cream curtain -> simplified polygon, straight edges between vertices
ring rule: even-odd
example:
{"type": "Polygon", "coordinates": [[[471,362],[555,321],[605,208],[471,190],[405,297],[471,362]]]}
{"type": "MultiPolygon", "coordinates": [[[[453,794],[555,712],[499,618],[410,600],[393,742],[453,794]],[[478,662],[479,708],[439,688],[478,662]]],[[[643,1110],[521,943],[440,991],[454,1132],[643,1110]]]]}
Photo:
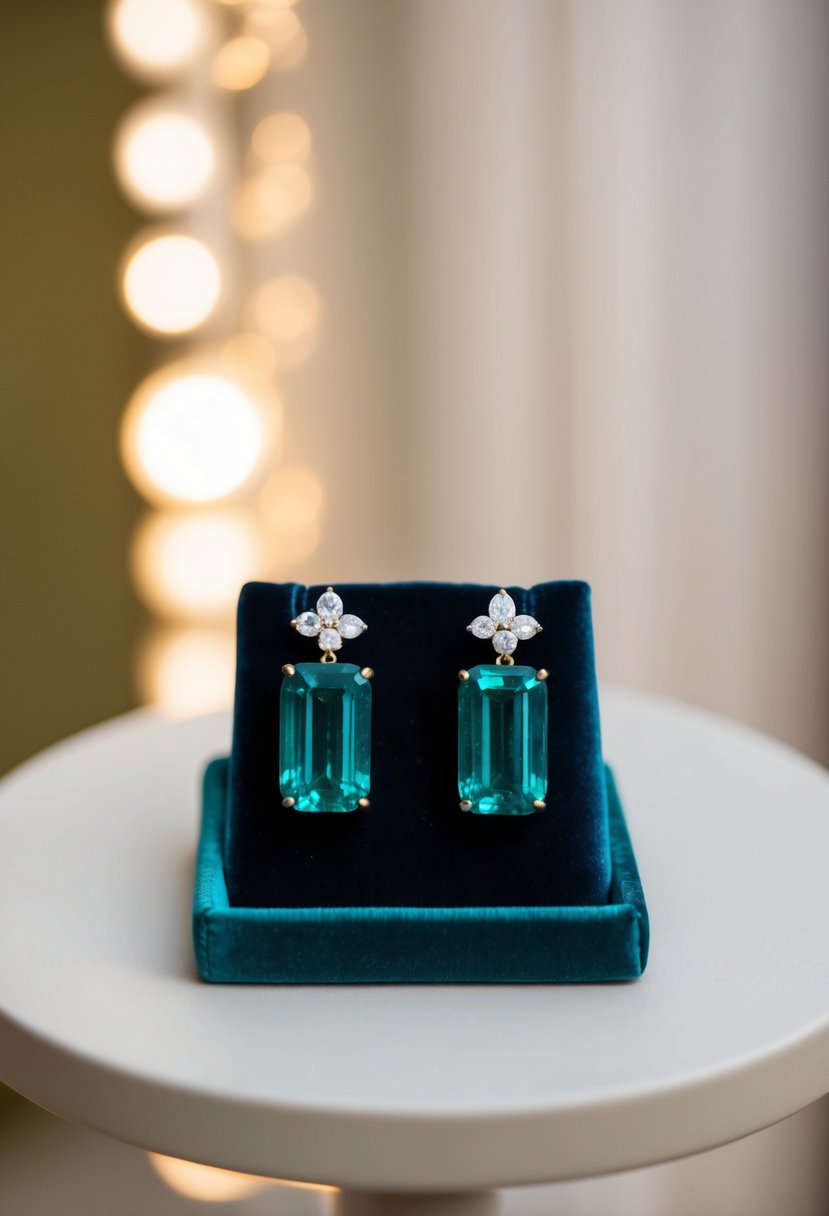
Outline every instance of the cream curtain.
{"type": "Polygon", "coordinates": [[[318,190],[312,219],[273,257],[317,280],[325,304],[319,351],[284,387],[293,442],[316,460],[331,494],[328,524],[310,576],[472,579],[509,582],[580,576],[593,584],[600,670],[603,678],[671,694],[751,722],[823,759],[829,758],[829,373],[826,338],[829,315],[829,8],[818,0],[355,0],[347,5],[305,0],[310,55],[300,74],[265,87],[259,108],[294,104],[308,116],[316,140],[318,190]]]}

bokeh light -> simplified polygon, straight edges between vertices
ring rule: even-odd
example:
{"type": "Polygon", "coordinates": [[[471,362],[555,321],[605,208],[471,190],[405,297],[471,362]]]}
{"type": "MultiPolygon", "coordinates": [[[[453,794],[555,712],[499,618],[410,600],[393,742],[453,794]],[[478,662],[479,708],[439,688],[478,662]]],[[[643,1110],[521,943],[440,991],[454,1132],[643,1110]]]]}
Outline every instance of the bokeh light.
{"type": "Polygon", "coordinates": [[[292,579],[298,577],[302,563],[306,562],[319,548],[322,537],[322,528],[320,519],[315,519],[301,530],[293,532],[277,532],[268,528],[270,552],[274,572],[281,578],[292,579]]]}
{"type": "Polygon", "coordinates": [[[339,1188],[323,1185],[267,1178],[224,1170],[150,1152],[148,1157],[153,1168],[161,1179],[174,1191],[190,1199],[206,1202],[230,1202],[243,1199],[267,1187],[283,1188],[332,1194],[338,1192],[339,1188]]]}
{"type": "Polygon", "coordinates": [[[253,7],[245,15],[244,28],[247,35],[259,38],[267,44],[270,52],[271,67],[285,71],[298,66],[305,58],[308,48],[308,40],[305,30],[296,14],[288,5],[261,4],[253,7]]]}
{"type": "Polygon", "coordinates": [[[247,484],[266,452],[273,450],[281,433],[281,410],[276,397],[255,394],[239,379],[184,362],[154,373],[136,390],[127,408],[122,425],[121,446],[127,471],[139,490],[152,502],[206,502],[222,499],[247,484]]]}
{"type": "Polygon", "coordinates": [[[172,100],[149,99],[137,104],[125,115],[116,133],[114,155],[116,175],[123,190],[131,200],[146,210],[161,211],[184,207],[195,203],[202,197],[214,174],[216,159],[212,141],[203,124],[172,100]]]}
{"type": "Polygon", "coordinates": [[[231,629],[195,627],[168,627],[155,630],[140,645],[137,660],[137,678],[138,692],[142,702],[154,705],[172,717],[187,717],[215,711],[226,707],[232,703],[235,674],[235,639],[231,629]]]}
{"type": "Polygon", "coordinates": [[[253,323],[274,345],[279,363],[284,366],[299,363],[311,353],[315,345],[320,309],[319,297],[312,284],[300,276],[284,275],[271,280],[262,285],[254,295],[251,309],[253,323]]]}
{"type": "Polygon", "coordinates": [[[220,87],[228,90],[239,91],[251,88],[260,82],[266,73],[270,64],[271,54],[267,43],[260,38],[247,35],[242,35],[231,39],[220,48],[214,60],[212,73],[214,82],[220,87]]]}
{"type": "Polygon", "coordinates": [[[269,555],[281,575],[294,577],[297,567],[315,552],[321,542],[324,493],[320,480],[312,470],[304,466],[279,468],[261,487],[259,503],[263,523],[267,533],[269,555]]]}
{"type": "Polygon", "coordinates": [[[252,371],[270,380],[274,377],[277,370],[277,359],[275,350],[270,341],[261,334],[248,332],[243,332],[234,335],[223,344],[220,351],[220,361],[228,370],[243,373],[252,371]]]}
{"type": "Polygon", "coordinates": [[[310,179],[305,169],[297,165],[287,164],[269,168],[242,182],[235,196],[232,215],[234,226],[241,235],[249,239],[264,239],[275,235],[304,212],[310,205],[313,193],[310,179]]]}
{"type": "Polygon", "coordinates": [[[277,112],[263,118],[254,128],[251,138],[251,145],[256,155],[266,164],[304,164],[310,155],[311,145],[311,131],[306,121],[297,114],[289,112],[277,112]]]}
{"type": "Polygon", "coordinates": [[[175,618],[207,620],[232,619],[240,587],[246,582],[267,575],[266,548],[259,522],[251,512],[238,508],[214,510],[152,512],[143,519],[134,536],[131,553],[133,580],[140,597],[147,606],[160,615],[175,618]]]}
{"type": "Polygon", "coordinates": [[[181,72],[195,60],[204,46],[206,27],[204,8],[195,0],[113,0],[107,11],[107,26],[110,40],[121,63],[138,76],[152,81],[167,79],[181,72]]]}
{"type": "Polygon", "coordinates": [[[197,328],[211,315],[218,301],[221,287],[221,274],[217,261],[205,244],[195,238],[178,234],[140,237],[126,257],[122,277],[122,295],[127,308],[134,319],[146,329],[168,335],[181,334],[197,328]]]}
{"type": "Polygon", "coordinates": [[[320,518],[324,500],[324,491],[318,476],[308,467],[282,467],[264,483],[260,492],[260,506],[266,526],[275,534],[285,536],[299,536],[320,518]]]}
{"type": "MultiPolygon", "coordinates": [[[[137,668],[140,696],[176,716],[207,712],[232,703],[235,656],[231,622],[241,585],[252,579],[292,575],[321,543],[324,493],[317,473],[301,464],[274,470],[281,440],[282,406],[272,384],[279,369],[301,362],[315,349],[321,306],[314,285],[297,275],[281,275],[236,302],[233,265],[220,261],[211,247],[224,253],[226,232],[206,244],[198,216],[181,216],[140,232],[124,255],[119,278],[124,307],[139,326],[160,337],[189,337],[210,322],[197,348],[143,380],[127,405],[121,431],[122,457],[131,480],[148,502],[161,509],[148,511],[135,531],[131,549],[131,571],[138,596],[160,622],[140,646],[137,668]]],[[[309,38],[289,0],[108,0],[106,27],[118,57],[137,77],[152,83],[176,82],[174,90],[139,101],[124,115],[114,138],[115,173],[130,201],[153,215],[181,212],[200,204],[211,189],[209,219],[252,241],[276,238],[309,210],[314,200],[311,130],[303,117],[287,110],[268,114],[256,124],[241,161],[247,176],[225,197],[221,178],[222,128],[210,120],[218,89],[236,93],[256,87],[271,70],[290,71],[306,58],[309,38]]],[[[231,1203],[270,1183],[264,1180],[151,1154],[152,1165],[171,1187],[193,1199],[231,1203]]]]}

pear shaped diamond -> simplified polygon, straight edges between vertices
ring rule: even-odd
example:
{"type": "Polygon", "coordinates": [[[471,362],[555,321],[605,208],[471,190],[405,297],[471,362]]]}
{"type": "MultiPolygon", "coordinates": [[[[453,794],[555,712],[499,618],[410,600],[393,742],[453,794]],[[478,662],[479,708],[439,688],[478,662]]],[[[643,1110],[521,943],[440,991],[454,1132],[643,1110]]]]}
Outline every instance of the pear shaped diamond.
{"type": "Polygon", "coordinates": [[[502,589],[491,600],[489,606],[489,616],[497,625],[509,628],[515,616],[515,604],[513,599],[502,589]]]}
{"type": "Polygon", "coordinates": [[[319,633],[321,626],[320,618],[315,612],[307,611],[302,613],[296,618],[295,627],[300,634],[310,637],[315,636],[319,633]]]}
{"type": "Polygon", "coordinates": [[[321,650],[328,651],[332,651],[339,650],[342,645],[342,639],[338,631],[334,628],[327,627],[322,629],[319,636],[319,645],[321,650]]]}
{"type": "Polygon", "coordinates": [[[509,630],[498,630],[493,636],[492,641],[494,649],[501,655],[509,655],[516,649],[518,642],[516,635],[509,630]]]}
{"type": "Polygon", "coordinates": [[[319,598],[316,605],[318,614],[325,626],[333,625],[343,612],[343,603],[340,597],[334,592],[332,588],[328,588],[319,598]]]}
{"type": "Polygon", "coordinates": [[[494,621],[490,617],[481,615],[475,618],[469,627],[470,632],[476,637],[483,639],[490,639],[495,632],[496,628],[494,621]]]}
{"type": "Polygon", "coordinates": [[[342,638],[347,639],[353,639],[359,636],[367,627],[363,621],[357,616],[352,614],[344,614],[339,619],[337,626],[338,631],[342,638]]]}
{"type": "Polygon", "coordinates": [[[531,616],[522,614],[516,616],[512,624],[512,630],[520,641],[526,641],[533,637],[540,629],[538,622],[531,616]]]}

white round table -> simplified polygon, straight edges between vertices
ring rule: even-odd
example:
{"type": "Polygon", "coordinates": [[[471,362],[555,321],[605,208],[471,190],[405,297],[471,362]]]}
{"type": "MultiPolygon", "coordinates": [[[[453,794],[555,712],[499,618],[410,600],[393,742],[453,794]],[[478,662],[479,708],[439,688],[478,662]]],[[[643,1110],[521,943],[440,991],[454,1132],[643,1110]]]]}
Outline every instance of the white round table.
{"type": "Polygon", "coordinates": [[[652,945],[649,968],[639,983],[601,986],[280,987],[207,985],[196,975],[190,939],[191,888],[201,769],[206,759],[229,749],[227,715],[174,723],[142,711],[85,732],[33,759],[0,783],[0,1079],[56,1113],[147,1148],[232,1169],[344,1186],[343,1210],[373,1211],[378,1192],[387,1211],[484,1211],[495,1202],[482,1194],[500,1186],[590,1176],[689,1154],[740,1137],[786,1116],[829,1092],[829,775],[793,751],[732,723],[643,695],[609,689],[602,700],[606,756],[616,769],[651,913],[652,945]]]}

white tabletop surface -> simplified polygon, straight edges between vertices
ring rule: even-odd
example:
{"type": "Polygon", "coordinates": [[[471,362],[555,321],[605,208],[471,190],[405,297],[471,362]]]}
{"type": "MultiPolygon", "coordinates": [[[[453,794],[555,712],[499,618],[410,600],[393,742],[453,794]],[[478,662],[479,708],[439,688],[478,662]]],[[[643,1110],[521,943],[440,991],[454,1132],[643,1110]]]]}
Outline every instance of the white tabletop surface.
{"type": "Polygon", "coordinates": [[[733,1139],[786,1116],[829,1090],[829,776],[782,745],[703,713],[641,695],[609,690],[602,701],[606,756],[616,767],[653,922],[650,966],[641,982],[603,986],[256,987],[207,985],[197,979],[190,942],[190,907],[200,771],[206,758],[227,751],[230,723],[225,715],[172,724],[145,711],[71,738],[23,766],[0,784],[0,1079],[57,1113],[152,1149],[237,1169],[369,1189],[426,1190],[476,1188],[590,1175],[682,1155],[733,1139]]]}

